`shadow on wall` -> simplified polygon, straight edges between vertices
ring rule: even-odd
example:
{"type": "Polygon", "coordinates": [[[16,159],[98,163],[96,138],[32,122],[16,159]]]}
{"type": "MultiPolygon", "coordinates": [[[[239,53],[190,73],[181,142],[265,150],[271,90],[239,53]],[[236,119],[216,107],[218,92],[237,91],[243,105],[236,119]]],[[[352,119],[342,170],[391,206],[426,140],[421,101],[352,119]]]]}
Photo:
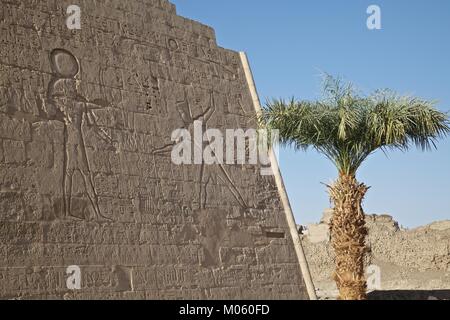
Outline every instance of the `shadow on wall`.
{"type": "Polygon", "coordinates": [[[368,294],[368,299],[371,300],[450,300],[450,290],[387,290],[385,291],[374,291],[368,294]]]}

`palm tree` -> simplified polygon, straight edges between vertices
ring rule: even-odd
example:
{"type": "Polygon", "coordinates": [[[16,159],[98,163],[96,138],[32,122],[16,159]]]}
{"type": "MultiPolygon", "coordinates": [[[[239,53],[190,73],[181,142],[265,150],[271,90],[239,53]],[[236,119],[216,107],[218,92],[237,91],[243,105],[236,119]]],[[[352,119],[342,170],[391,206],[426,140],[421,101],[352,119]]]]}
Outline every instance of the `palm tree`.
{"type": "Polygon", "coordinates": [[[400,96],[388,90],[378,91],[369,96],[363,96],[356,92],[352,85],[326,75],[323,87],[324,98],[319,101],[274,100],[267,102],[260,115],[260,123],[263,128],[279,130],[279,142],[283,145],[293,146],[297,150],[306,150],[311,147],[331,160],[338,170],[338,178],[333,184],[328,186],[330,198],[334,206],[330,226],[332,246],[335,252],[335,271],[333,277],[339,290],[340,299],[360,300],[366,298],[366,283],[364,275],[364,257],[367,250],[365,240],[367,233],[362,203],[368,187],[356,179],[357,170],[368,156],[378,150],[386,151],[398,149],[404,151],[414,146],[424,150],[435,148],[438,139],[446,136],[450,131],[448,115],[434,108],[434,103],[419,98],[400,96]]]}

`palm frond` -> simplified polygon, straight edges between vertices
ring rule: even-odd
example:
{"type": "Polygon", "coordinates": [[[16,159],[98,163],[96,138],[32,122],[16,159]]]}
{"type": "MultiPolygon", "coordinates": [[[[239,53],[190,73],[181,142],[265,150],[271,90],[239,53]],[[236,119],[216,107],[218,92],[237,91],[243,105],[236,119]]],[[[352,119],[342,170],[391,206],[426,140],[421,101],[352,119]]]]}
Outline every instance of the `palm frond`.
{"type": "Polygon", "coordinates": [[[322,153],[334,163],[341,173],[345,174],[354,175],[365,159],[378,149],[385,151],[392,149],[407,150],[414,146],[424,150],[428,150],[436,146],[436,142],[450,133],[449,117],[446,113],[439,111],[434,107],[435,103],[414,97],[401,96],[389,90],[379,90],[366,97],[358,94],[352,85],[326,75],[323,86],[323,99],[319,101],[303,101],[276,99],[267,101],[259,120],[261,126],[270,129],[279,129],[280,144],[291,146],[297,149],[306,150],[311,147],[322,153]]]}

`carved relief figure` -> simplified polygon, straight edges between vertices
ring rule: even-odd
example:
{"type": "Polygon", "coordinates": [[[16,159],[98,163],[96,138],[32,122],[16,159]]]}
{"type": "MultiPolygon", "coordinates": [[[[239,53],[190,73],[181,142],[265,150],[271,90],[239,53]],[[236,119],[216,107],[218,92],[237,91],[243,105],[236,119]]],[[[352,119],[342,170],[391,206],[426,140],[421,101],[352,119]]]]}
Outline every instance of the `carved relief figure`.
{"type": "Polygon", "coordinates": [[[48,86],[47,93],[47,101],[48,105],[45,110],[50,119],[59,120],[64,124],[63,138],[64,156],[63,188],[64,208],[65,217],[74,216],[71,211],[72,199],[73,177],[77,170],[82,176],[86,193],[95,215],[97,219],[102,218],[107,218],[101,213],[86,150],[85,139],[83,133],[83,126],[85,123],[92,126],[100,137],[112,143],[111,138],[101,129],[96,126],[96,116],[92,111],[98,109],[104,108],[108,105],[100,100],[90,102],[79,93],[77,76],[80,72],[80,65],[76,57],[68,51],[63,49],[55,49],[50,54],[50,60],[52,71],[52,78],[48,86]]]}
{"type": "MultiPolygon", "coordinates": [[[[226,170],[224,164],[210,165],[206,165],[203,160],[200,165],[199,178],[200,186],[198,191],[200,207],[199,209],[205,209],[207,193],[207,187],[209,182],[216,177],[227,185],[230,191],[237,202],[243,209],[248,209],[248,206],[241,193],[226,170]]],[[[176,103],[176,109],[183,123],[183,128],[189,130],[192,134],[195,121],[200,121],[202,124],[202,132],[206,132],[208,124],[208,122],[214,114],[216,110],[214,95],[214,91],[210,91],[210,105],[204,112],[194,117],[187,97],[187,93],[185,92],[183,100],[176,103]]],[[[153,153],[158,154],[170,153],[178,141],[175,140],[171,143],[159,148],[156,148],[153,153]]],[[[199,148],[201,150],[205,150],[211,142],[208,138],[207,141],[203,141],[201,146],[196,145],[195,148],[199,148]]],[[[195,138],[193,143],[196,143],[195,138]]]]}

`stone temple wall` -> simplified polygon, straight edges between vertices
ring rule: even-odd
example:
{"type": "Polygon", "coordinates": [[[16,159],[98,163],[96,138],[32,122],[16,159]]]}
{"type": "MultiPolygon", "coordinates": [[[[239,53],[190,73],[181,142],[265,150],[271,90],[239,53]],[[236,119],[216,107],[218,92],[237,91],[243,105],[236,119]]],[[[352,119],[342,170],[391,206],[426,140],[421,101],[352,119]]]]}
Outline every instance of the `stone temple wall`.
{"type": "Polygon", "coordinates": [[[174,165],[170,157],[172,130],[179,128],[191,129],[194,119],[202,119],[208,128],[255,128],[255,112],[238,53],[218,47],[213,30],[209,27],[176,15],[174,6],[165,0],[0,0],[0,298],[133,299],[227,299],[231,298],[276,299],[307,299],[306,290],[273,176],[261,176],[259,165],[174,165]],[[73,3],[81,7],[81,30],[69,30],[66,25],[66,8],[73,3]],[[67,266],[78,265],[81,271],[81,290],[67,289],[67,266]]]}

